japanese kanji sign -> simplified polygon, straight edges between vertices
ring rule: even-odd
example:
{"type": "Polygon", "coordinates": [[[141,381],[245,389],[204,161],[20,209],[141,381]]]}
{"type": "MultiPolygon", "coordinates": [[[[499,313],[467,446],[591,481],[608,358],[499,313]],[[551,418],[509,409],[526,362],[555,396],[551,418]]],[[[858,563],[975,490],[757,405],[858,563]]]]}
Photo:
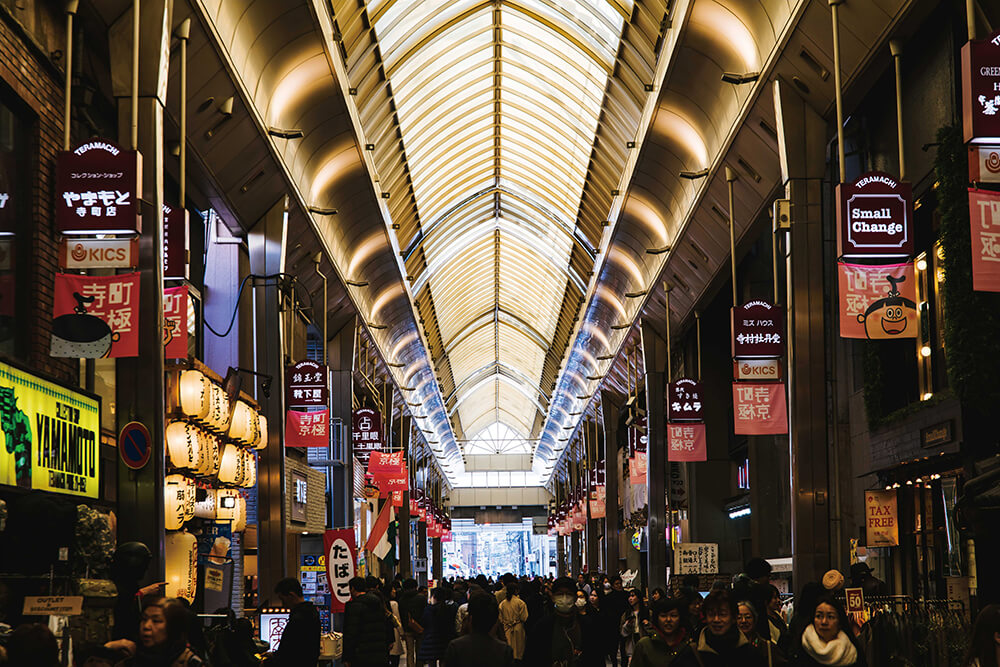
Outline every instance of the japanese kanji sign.
{"type": "Polygon", "coordinates": [[[388,497],[391,493],[404,491],[408,489],[408,473],[405,467],[400,470],[383,472],[374,474],[374,480],[379,488],[379,497],[384,498],[388,497]]]}
{"type": "Polygon", "coordinates": [[[187,210],[163,204],[163,279],[187,279],[189,275],[189,215],[187,210]]]}
{"type": "Polygon", "coordinates": [[[628,452],[630,457],[637,452],[645,452],[647,449],[648,437],[646,433],[647,420],[646,415],[635,419],[632,426],[628,428],[628,452]]]}
{"type": "Polygon", "coordinates": [[[779,357],[784,354],[785,340],[784,311],[780,308],[762,300],[754,300],[731,310],[732,352],[733,358],[756,358],[779,357]]]}
{"type": "Polygon", "coordinates": [[[718,574],[718,543],[685,543],[674,544],[674,569],[676,574],[718,574]]]}
{"type": "Polygon", "coordinates": [[[969,194],[970,207],[973,289],[979,291],[1000,292],[1000,192],[970,189],[969,194]]]}
{"type": "Polygon", "coordinates": [[[668,461],[675,462],[694,462],[707,460],[707,445],[706,428],[704,423],[691,423],[687,424],[667,424],[668,450],[668,461]]]}
{"type": "Polygon", "coordinates": [[[349,580],[355,576],[356,546],[353,527],[344,529],[326,530],[324,534],[324,545],[327,579],[331,594],[331,613],[344,613],[346,603],[351,599],[349,580]]]}
{"type": "Polygon", "coordinates": [[[382,415],[374,409],[369,407],[363,407],[354,411],[352,415],[352,439],[354,454],[365,467],[372,451],[382,450],[382,415]]]}
{"type": "Polygon", "coordinates": [[[865,492],[866,500],[865,506],[867,547],[899,546],[897,502],[896,490],[871,490],[865,492]]]}
{"type": "Polygon", "coordinates": [[[667,413],[669,421],[696,420],[703,420],[702,387],[700,383],[690,378],[682,378],[669,384],[668,391],[667,413]]]}
{"type": "Polygon", "coordinates": [[[983,139],[1000,138],[1000,31],[987,39],[970,41],[963,46],[961,52],[961,60],[963,91],[963,130],[965,142],[983,139]]]}
{"type": "Polygon", "coordinates": [[[589,511],[591,519],[600,519],[606,517],[606,511],[605,498],[600,495],[596,489],[591,491],[589,501],[589,511]]]}
{"type": "Polygon", "coordinates": [[[913,338],[917,337],[917,323],[915,275],[912,263],[877,266],[839,263],[838,269],[839,275],[840,335],[845,338],[892,339],[913,338]]]}
{"type": "Polygon", "coordinates": [[[633,457],[629,458],[629,469],[630,483],[634,485],[642,485],[646,484],[647,465],[647,455],[645,451],[635,452],[633,457]]]}
{"type": "Polygon", "coordinates": [[[99,233],[126,233],[141,232],[141,220],[138,202],[141,197],[142,156],[136,151],[124,150],[108,140],[94,139],[82,144],[73,150],[58,153],[56,160],[56,219],[58,231],[64,234],[99,233]]]}
{"type": "Polygon", "coordinates": [[[291,407],[318,407],[327,405],[328,397],[328,379],[327,366],[316,362],[307,360],[299,362],[286,368],[286,406],[291,407]]]}
{"type": "Polygon", "coordinates": [[[285,447],[325,447],[329,445],[329,412],[326,408],[318,411],[304,412],[293,410],[286,410],[285,439],[285,447]]]}
{"type": "Polygon", "coordinates": [[[734,420],[735,434],[745,435],[787,434],[787,414],[784,383],[738,383],[733,383],[734,420]]]}
{"type": "Polygon", "coordinates": [[[113,358],[134,357],[138,355],[139,272],[110,276],[88,276],[56,273],[55,279],[54,302],[50,355],[54,357],[85,358],[113,358]]]}
{"type": "Polygon", "coordinates": [[[975,183],[1000,183],[1000,146],[969,145],[969,181],[975,183]]]}
{"type": "Polygon", "coordinates": [[[403,453],[402,451],[392,452],[377,452],[372,452],[368,463],[367,472],[376,476],[380,474],[405,472],[406,466],[403,453]]]}
{"type": "Polygon", "coordinates": [[[838,184],[836,191],[838,230],[838,255],[845,257],[900,257],[912,255],[914,246],[912,223],[912,193],[910,185],[881,172],[869,172],[861,176],[853,183],[838,184]]]}
{"type": "Polygon", "coordinates": [[[164,313],[164,329],[163,333],[164,355],[166,359],[188,358],[188,285],[164,289],[163,307],[164,313]]]}

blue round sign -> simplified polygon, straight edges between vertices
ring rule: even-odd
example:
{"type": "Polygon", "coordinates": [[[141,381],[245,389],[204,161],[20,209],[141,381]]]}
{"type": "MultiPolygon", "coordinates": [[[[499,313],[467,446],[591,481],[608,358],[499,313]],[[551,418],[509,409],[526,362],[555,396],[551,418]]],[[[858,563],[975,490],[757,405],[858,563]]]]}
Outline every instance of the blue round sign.
{"type": "Polygon", "coordinates": [[[124,464],[130,468],[136,470],[143,468],[148,462],[151,454],[151,438],[148,430],[142,423],[133,421],[126,424],[121,430],[118,442],[118,446],[120,457],[124,464]]]}

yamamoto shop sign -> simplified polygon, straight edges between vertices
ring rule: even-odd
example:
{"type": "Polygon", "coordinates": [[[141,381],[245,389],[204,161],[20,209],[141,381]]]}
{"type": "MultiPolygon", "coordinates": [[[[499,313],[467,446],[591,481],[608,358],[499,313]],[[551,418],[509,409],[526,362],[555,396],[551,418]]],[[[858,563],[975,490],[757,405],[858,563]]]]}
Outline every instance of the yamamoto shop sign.
{"type": "Polygon", "coordinates": [[[987,140],[1000,138],[1000,31],[988,39],[970,41],[962,47],[961,55],[963,90],[963,132],[965,142],[987,140]]]}
{"type": "Polygon", "coordinates": [[[861,176],[856,182],[837,185],[838,254],[843,257],[870,257],[909,256],[913,254],[914,245],[912,227],[912,193],[910,184],[898,181],[889,175],[881,172],[871,172],[861,176]]]}
{"type": "Polygon", "coordinates": [[[138,202],[141,197],[142,156],[136,151],[122,149],[108,140],[96,139],[82,144],[73,150],[60,152],[56,160],[56,217],[58,232],[66,234],[109,233],[133,233],[142,231],[138,202]]]}
{"type": "Polygon", "coordinates": [[[0,448],[0,484],[94,498],[99,496],[98,484],[100,464],[98,447],[100,405],[98,399],[68,389],[0,362],[0,427],[3,431],[5,447],[0,448]]]}

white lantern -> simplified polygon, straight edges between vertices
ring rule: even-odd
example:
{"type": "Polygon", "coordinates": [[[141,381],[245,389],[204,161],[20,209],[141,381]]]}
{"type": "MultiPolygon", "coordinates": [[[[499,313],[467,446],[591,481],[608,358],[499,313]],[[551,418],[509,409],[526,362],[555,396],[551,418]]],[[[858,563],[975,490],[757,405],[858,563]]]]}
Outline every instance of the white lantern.
{"type": "Polygon", "coordinates": [[[242,496],[238,496],[236,499],[236,515],[233,520],[231,528],[233,532],[243,532],[246,527],[247,516],[246,499],[242,496]]]}
{"type": "Polygon", "coordinates": [[[186,532],[167,532],[165,540],[165,569],[167,582],[165,592],[165,596],[183,598],[189,601],[194,600],[197,583],[197,552],[196,537],[186,532]]]}
{"type": "Polygon", "coordinates": [[[217,519],[217,499],[215,489],[207,488],[204,500],[195,502],[194,509],[195,516],[202,519],[213,520],[217,519]]]}
{"type": "Polygon", "coordinates": [[[193,425],[186,422],[174,421],[168,425],[165,432],[168,452],[170,463],[175,467],[197,470],[201,463],[202,450],[197,428],[193,425]]]}
{"type": "Polygon", "coordinates": [[[187,486],[190,480],[179,474],[165,476],[164,487],[165,526],[166,530],[179,530],[185,521],[187,513],[186,508],[188,496],[187,486]]]}
{"type": "Polygon", "coordinates": [[[206,438],[208,450],[208,469],[206,475],[211,476],[218,476],[221,463],[222,447],[218,439],[214,436],[210,434],[206,434],[206,438]]]}
{"type": "Polygon", "coordinates": [[[223,448],[218,476],[219,481],[226,484],[239,484],[242,477],[242,465],[241,452],[240,448],[232,444],[226,444],[223,448]]]}
{"type": "Polygon", "coordinates": [[[220,489],[216,491],[216,519],[219,521],[231,521],[235,519],[239,511],[238,502],[240,495],[239,491],[234,489],[220,489]]]}
{"type": "Polygon", "coordinates": [[[257,475],[257,458],[251,451],[245,451],[245,473],[242,486],[245,488],[250,488],[256,485],[257,475]]]}
{"type": "Polygon", "coordinates": [[[205,476],[210,472],[212,464],[210,449],[210,435],[201,429],[197,429],[198,459],[197,465],[194,471],[199,475],[205,476]]]}
{"type": "Polygon", "coordinates": [[[229,426],[228,434],[230,439],[235,440],[243,444],[251,445],[255,443],[259,436],[259,428],[257,414],[246,402],[237,400],[229,426]]]}
{"type": "Polygon", "coordinates": [[[180,373],[179,394],[181,411],[190,418],[201,420],[205,419],[209,413],[211,406],[211,392],[212,384],[204,374],[197,370],[187,370],[180,373]]]}
{"type": "Polygon", "coordinates": [[[258,414],[258,428],[259,432],[258,437],[254,445],[255,449],[262,450],[266,448],[268,443],[267,418],[262,414],[258,414]]]}

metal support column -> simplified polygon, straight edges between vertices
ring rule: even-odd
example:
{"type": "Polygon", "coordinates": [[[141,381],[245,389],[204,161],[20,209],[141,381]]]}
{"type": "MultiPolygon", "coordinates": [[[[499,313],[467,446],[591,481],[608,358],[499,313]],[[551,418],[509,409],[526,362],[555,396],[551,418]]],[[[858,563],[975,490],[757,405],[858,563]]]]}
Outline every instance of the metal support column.
{"type": "Polygon", "coordinates": [[[432,540],[433,578],[438,586],[443,578],[443,558],[441,538],[435,536],[432,540]]]}
{"type": "MultiPolygon", "coordinates": [[[[398,541],[397,564],[397,571],[404,579],[410,577],[412,572],[412,563],[410,546],[409,517],[409,487],[403,492],[402,505],[397,513],[397,535],[398,541]]],[[[403,454],[403,460],[409,468],[408,456],[410,440],[412,433],[412,415],[402,415],[399,420],[399,446],[403,454]]]]}
{"type": "Polygon", "coordinates": [[[270,396],[264,397],[255,381],[256,397],[269,423],[267,447],[259,454],[257,483],[258,523],[258,592],[260,600],[275,599],[273,589],[277,582],[287,575],[287,551],[285,497],[285,466],[283,441],[284,429],[284,334],[282,323],[281,292],[277,275],[283,273],[287,238],[287,197],[283,197],[249,230],[248,241],[252,275],[259,276],[253,279],[253,295],[256,356],[256,371],[273,377],[270,396]]]}
{"type": "Polygon", "coordinates": [[[618,426],[622,401],[611,392],[603,391],[601,395],[601,405],[603,416],[603,457],[605,462],[606,512],[604,524],[605,569],[610,576],[616,574],[620,571],[619,554],[619,491],[618,426]]]}
{"type": "Polygon", "coordinates": [[[586,449],[586,462],[588,466],[584,472],[588,496],[586,501],[588,518],[586,526],[586,563],[588,573],[593,573],[599,570],[599,521],[590,517],[589,494],[593,489],[590,484],[591,477],[591,469],[595,467],[599,459],[597,443],[598,437],[596,421],[592,423],[588,422],[584,424],[584,437],[586,449]]]}
{"type": "Polygon", "coordinates": [[[420,585],[426,585],[428,580],[429,569],[427,565],[427,539],[426,522],[417,521],[417,557],[423,564],[423,571],[418,573],[417,580],[420,585]]]}
{"type": "Polygon", "coordinates": [[[645,377],[645,391],[647,442],[647,488],[648,492],[647,553],[648,585],[649,590],[659,587],[666,588],[666,569],[668,562],[666,531],[666,478],[667,474],[666,447],[665,385],[666,381],[665,371],[667,363],[665,341],[657,334],[649,320],[641,319],[640,328],[645,377]]]}
{"type": "Polygon", "coordinates": [[[822,231],[822,179],[825,173],[827,125],[815,110],[787,83],[778,78],[773,85],[782,176],[791,206],[792,223],[786,246],[788,323],[788,384],[790,431],[790,460],[793,581],[796,586],[819,579],[831,564],[829,482],[827,445],[824,318],[823,242],[822,231]]]}
{"type": "Polygon", "coordinates": [[[328,488],[330,494],[329,509],[330,514],[329,525],[336,528],[354,527],[354,516],[353,461],[351,432],[352,420],[353,368],[355,356],[355,337],[356,318],[352,318],[328,341],[327,350],[330,373],[331,423],[339,426],[340,452],[332,452],[335,458],[339,457],[343,464],[330,468],[328,488]]]}

